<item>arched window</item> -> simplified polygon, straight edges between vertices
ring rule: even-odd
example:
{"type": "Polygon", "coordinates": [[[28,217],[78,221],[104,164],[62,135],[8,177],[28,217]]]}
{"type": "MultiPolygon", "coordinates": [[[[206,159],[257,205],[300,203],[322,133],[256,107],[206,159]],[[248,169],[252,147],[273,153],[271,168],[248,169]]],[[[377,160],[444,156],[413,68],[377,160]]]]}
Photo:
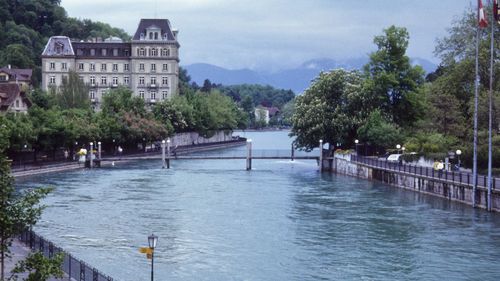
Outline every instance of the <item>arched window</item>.
{"type": "Polygon", "coordinates": [[[155,32],[154,35],[154,39],[157,40],[158,40],[158,32],[155,32]]]}

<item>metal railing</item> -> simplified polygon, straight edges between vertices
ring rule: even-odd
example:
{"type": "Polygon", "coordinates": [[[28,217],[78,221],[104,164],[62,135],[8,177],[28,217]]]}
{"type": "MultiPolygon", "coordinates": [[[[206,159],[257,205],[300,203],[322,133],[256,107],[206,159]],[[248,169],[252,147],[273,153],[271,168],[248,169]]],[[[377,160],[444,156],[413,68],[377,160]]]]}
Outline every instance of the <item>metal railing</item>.
{"type": "Polygon", "coordinates": [[[62,248],[56,246],[51,242],[42,237],[31,230],[27,230],[22,233],[19,239],[24,243],[32,250],[41,252],[47,257],[52,257],[61,252],[64,256],[62,267],[62,270],[69,276],[70,280],[85,281],[113,281],[114,279],[109,276],[104,274],[95,268],[65,252],[62,248]]]}
{"type": "MultiPolygon", "coordinates": [[[[351,161],[364,164],[381,169],[417,175],[422,177],[426,177],[450,182],[463,184],[472,185],[473,181],[473,177],[472,173],[460,171],[435,170],[431,167],[427,167],[423,166],[404,163],[392,162],[385,160],[374,158],[351,155],[351,161]]],[[[488,188],[488,176],[478,174],[476,181],[478,187],[488,188]]],[[[496,189],[496,185],[500,180],[500,178],[492,177],[492,189],[496,189]]]]}

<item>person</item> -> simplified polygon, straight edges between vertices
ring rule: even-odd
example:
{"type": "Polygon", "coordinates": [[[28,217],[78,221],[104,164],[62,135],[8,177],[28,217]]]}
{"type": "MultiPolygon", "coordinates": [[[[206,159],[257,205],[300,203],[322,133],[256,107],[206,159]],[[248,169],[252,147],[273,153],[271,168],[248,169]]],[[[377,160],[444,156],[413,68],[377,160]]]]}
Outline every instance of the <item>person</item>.
{"type": "Polygon", "coordinates": [[[444,164],[442,160],[440,160],[437,165],[437,167],[439,176],[440,178],[444,170],[444,164]]]}
{"type": "Polygon", "coordinates": [[[66,162],[68,160],[69,154],[68,150],[64,150],[64,155],[66,162]]]}
{"type": "Polygon", "coordinates": [[[439,162],[435,159],[434,158],[433,169],[436,171],[438,171],[438,166],[439,162]]]}

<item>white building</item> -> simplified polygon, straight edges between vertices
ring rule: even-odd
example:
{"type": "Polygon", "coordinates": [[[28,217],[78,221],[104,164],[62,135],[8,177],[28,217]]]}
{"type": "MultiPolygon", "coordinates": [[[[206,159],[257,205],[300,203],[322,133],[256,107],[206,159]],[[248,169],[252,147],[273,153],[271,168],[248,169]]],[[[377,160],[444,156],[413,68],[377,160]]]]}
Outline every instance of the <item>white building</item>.
{"type": "Polygon", "coordinates": [[[112,37],[102,41],[98,39],[87,42],[76,42],[65,36],[54,36],[50,38],[42,54],[42,89],[47,90],[51,88],[60,86],[64,77],[72,70],[76,71],[84,82],[89,85],[89,98],[94,105],[98,107],[103,95],[110,89],[123,85],[128,87],[133,91],[135,96],[143,98],[147,104],[153,104],[164,99],[168,99],[178,94],[179,70],[179,44],[177,40],[177,31],[172,29],[167,19],[141,19],[138,28],[130,42],[123,42],[118,38],[112,37]]]}

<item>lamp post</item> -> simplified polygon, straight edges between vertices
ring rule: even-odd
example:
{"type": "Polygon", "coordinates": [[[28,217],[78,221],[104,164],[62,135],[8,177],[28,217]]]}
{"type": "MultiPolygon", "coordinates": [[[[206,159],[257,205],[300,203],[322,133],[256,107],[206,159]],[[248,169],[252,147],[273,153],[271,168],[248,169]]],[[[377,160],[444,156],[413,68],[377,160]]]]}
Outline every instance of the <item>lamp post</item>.
{"type": "Polygon", "coordinates": [[[162,168],[165,168],[166,163],[165,156],[165,142],[166,144],[165,140],[163,140],[161,141],[162,155],[162,168]]]}
{"type": "Polygon", "coordinates": [[[399,150],[401,149],[401,145],[399,144],[396,145],[396,146],[398,154],[399,154],[399,150]]]}
{"type": "Polygon", "coordinates": [[[404,154],[406,148],[404,146],[400,149],[402,150],[402,154],[404,154]]]}
{"type": "Polygon", "coordinates": [[[151,266],[151,281],[154,281],[154,250],[156,246],[158,240],[158,236],[151,234],[152,235],[148,236],[148,241],[149,247],[151,250],[151,261],[152,259],[151,266]]]}
{"type": "Polygon", "coordinates": [[[358,148],[359,140],[358,139],[355,139],[354,143],[355,142],[356,156],[358,156],[358,148]]]}
{"type": "Polygon", "coordinates": [[[461,164],[460,160],[460,156],[462,153],[462,152],[459,148],[458,150],[457,148],[456,153],[458,157],[458,167],[459,169],[461,164]]]}
{"type": "Polygon", "coordinates": [[[99,140],[98,145],[98,159],[101,159],[101,150],[102,152],[101,147],[101,143],[99,140]]]}

